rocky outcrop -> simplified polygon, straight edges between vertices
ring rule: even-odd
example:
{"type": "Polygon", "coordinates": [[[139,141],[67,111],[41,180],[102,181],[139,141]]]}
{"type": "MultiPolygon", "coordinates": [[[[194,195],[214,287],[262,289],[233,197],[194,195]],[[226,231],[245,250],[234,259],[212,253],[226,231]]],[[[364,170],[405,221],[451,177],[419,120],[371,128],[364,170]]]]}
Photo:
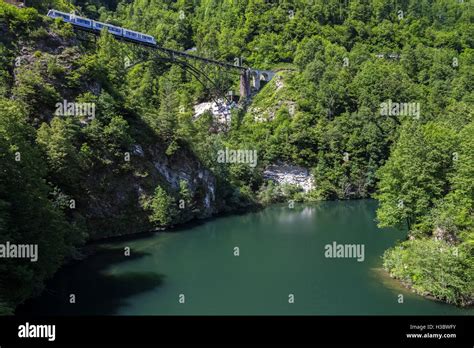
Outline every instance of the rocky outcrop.
{"type": "Polygon", "coordinates": [[[200,162],[190,156],[184,155],[176,161],[170,161],[169,157],[165,156],[160,156],[160,153],[155,153],[153,165],[158,172],[165,179],[172,189],[177,190],[179,189],[180,181],[185,181],[193,196],[195,196],[199,190],[203,192],[203,196],[198,203],[204,208],[200,213],[200,217],[207,217],[213,214],[216,210],[214,207],[216,198],[215,195],[216,179],[210,171],[202,166],[200,162]]]}
{"type": "Polygon", "coordinates": [[[218,101],[200,103],[194,106],[194,112],[193,119],[197,119],[206,112],[208,112],[212,115],[214,123],[218,130],[225,130],[229,128],[231,123],[231,110],[237,107],[237,104],[233,102],[227,102],[223,100],[216,100],[218,101]]]}
{"type": "Polygon", "coordinates": [[[302,167],[281,163],[278,164],[270,165],[264,171],[263,175],[265,179],[273,181],[281,185],[286,184],[294,185],[300,187],[305,193],[308,192],[314,188],[314,183],[313,178],[308,169],[302,167]]]}
{"type": "Polygon", "coordinates": [[[434,229],[433,233],[433,237],[435,240],[439,240],[444,241],[450,245],[454,245],[458,243],[459,241],[455,233],[449,231],[445,228],[443,228],[439,226],[438,226],[434,229]]]}
{"type": "Polygon", "coordinates": [[[192,153],[184,148],[179,149],[176,153],[171,156],[166,155],[161,145],[156,144],[136,143],[131,146],[130,170],[123,170],[109,169],[101,171],[95,171],[93,175],[89,176],[80,184],[83,190],[88,193],[85,200],[78,203],[78,209],[84,215],[91,239],[97,239],[120,235],[131,234],[149,231],[154,229],[148,218],[149,213],[143,208],[142,203],[143,198],[152,196],[157,186],[160,186],[175,197],[179,197],[180,182],[185,180],[192,202],[192,206],[186,206],[184,211],[180,211],[179,223],[197,219],[209,217],[219,212],[218,203],[216,178],[192,153]]]}

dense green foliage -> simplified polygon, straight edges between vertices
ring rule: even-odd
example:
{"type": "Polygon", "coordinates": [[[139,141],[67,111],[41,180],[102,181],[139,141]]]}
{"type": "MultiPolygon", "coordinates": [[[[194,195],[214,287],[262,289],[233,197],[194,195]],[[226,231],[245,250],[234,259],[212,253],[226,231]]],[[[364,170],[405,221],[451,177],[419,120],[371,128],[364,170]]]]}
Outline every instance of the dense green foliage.
{"type": "MultiPolygon", "coordinates": [[[[380,225],[407,228],[412,239],[387,252],[383,258],[386,269],[418,291],[463,306],[473,301],[473,215],[474,187],[473,62],[474,14],[470,3],[449,0],[293,1],[237,0],[121,0],[31,1],[29,9],[18,9],[0,1],[0,242],[37,243],[44,252],[38,263],[0,262],[0,313],[10,313],[16,304],[37,292],[65,259],[77,256],[77,248],[90,239],[167,227],[215,212],[246,208],[258,201],[266,204],[284,199],[308,200],[376,197],[380,203],[377,216],[380,225]],[[229,62],[240,56],[245,65],[279,72],[251,101],[247,108],[233,111],[231,131],[216,133],[209,113],[193,121],[193,105],[210,98],[210,93],[189,72],[161,60],[146,60],[127,67],[127,58],[138,55],[132,46],[118,42],[105,32],[96,42],[80,42],[70,26],[41,16],[51,7],[67,11],[74,9],[87,16],[152,34],[162,46],[183,50],[195,48],[196,54],[229,62]],[[262,178],[264,166],[281,161],[311,168],[316,188],[305,195],[292,186],[278,187],[262,178]],[[224,148],[257,149],[258,167],[216,162],[216,152],[224,148]],[[55,116],[56,104],[64,100],[96,104],[94,119],[55,116]],[[169,173],[156,171],[165,162],[176,172],[191,166],[209,181],[192,186],[180,179],[173,184],[168,180],[169,173]],[[419,114],[381,115],[381,104],[387,102],[419,104],[419,114]],[[215,185],[216,207],[209,207],[209,186],[215,185]]],[[[219,84],[237,87],[237,79],[210,69],[209,76],[219,84]]]]}
{"type": "MultiPolygon", "coordinates": [[[[59,208],[55,208],[54,203],[49,197],[50,189],[44,180],[47,170],[46,163],[42,161],[41,154],[34,145],[34,129],[25,122],[25,111],[18,103],[1,99],[0,104],[0,150],[0,157],[2,165],[0,173],[0,241],[3,244],[7,242],[14,243],[37,244],[39,249],[50,251],[46,257],[39,258],[37,262],[33,263],[28,260],[2,259],[0,266],[1,281],[0,286],[0,300],[6,301],[7,305],[21,301],[33,291],[41,289],[43,279],[52,275],[61,264],[65,255],[70,253],[72,239],[79,237],[73,235],[78,232],[74,225],[67,222],[64,212],[59,208]]],[[[5,310],[4,306],[0,307],[5,310]]]]}
{"type": "Polygon", "coordinates": [[[421,294],[430,295],[447,302],[459,305],[466,305],[471,303],[474,283],[473,260],[470,248],[452,246],[442,241],[438,241],[430,239],[420,239],[403,242],[395,248],[387,250],[385,254],[384,266],[395,276],[421,294]],[[436,265],[436,272],[433,271],[433,265],[436,265]]]}

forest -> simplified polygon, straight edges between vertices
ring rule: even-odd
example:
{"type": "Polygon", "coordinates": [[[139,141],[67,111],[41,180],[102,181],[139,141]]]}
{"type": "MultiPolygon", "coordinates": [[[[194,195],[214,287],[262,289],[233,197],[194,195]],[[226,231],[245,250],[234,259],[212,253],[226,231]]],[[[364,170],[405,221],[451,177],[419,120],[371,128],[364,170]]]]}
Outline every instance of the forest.
{"type": "MultiPolygon", "coordinates": [[[[37,243],[40,255],[37,262],[2,259],[0,263],[0,314],[13,314],[17,305],[41,292],[45,283],[66,261],[83,258],[82,247],[89,241],[126,234],[167,228],[220,213],[243,211],[290,199],[302,202],[371,198],[378,199],[377,224],[408,230],[408,239],[385,252],[382,265],[389,274],[418,293],[459,306],[472,306],[474,302],[474,39],[474,10],[471,2],[459,0],[32,0],[22,9],[0,0],[0,242],[37,243]],[[153,35],[159,45],[230,63],[240,57],[245,66],[278,72],[244,107],[233,110],[230,131],[216,132],[209,112],[194,120],[193,105],[211,99],[210,91],[179,66],[151,59],[127,68],[124,62],[133,49],[104,31],[96,41],[82,41],[70,25],[44,16],[51,7],[153,35]],[[295,187],[279,187],[263,178],[264,167],[281,161],[310,169],[316,187],[307,194],[295,187]],[[257,150],[259,160],[255,168],[240,163],[224,164],[217,161],[217,152],[227,148],[257,150]],[[64,100],[95,104],[95,118],[55,116],[56,104],[64,100]],[[186,180],[173,174],[182,170],[197,180],[186,180]],[[165,170],[156,172],[157,163],[165,170]]],[[[238,80],[211,70],[211,78],[238,89],[238,80]]]]}

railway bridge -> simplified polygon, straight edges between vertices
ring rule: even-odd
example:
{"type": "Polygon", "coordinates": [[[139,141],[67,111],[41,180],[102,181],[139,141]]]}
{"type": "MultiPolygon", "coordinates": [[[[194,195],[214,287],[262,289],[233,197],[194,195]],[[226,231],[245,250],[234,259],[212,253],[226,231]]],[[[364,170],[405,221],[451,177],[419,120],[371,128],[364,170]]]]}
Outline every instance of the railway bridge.
{"type": "MultiPolygon", "coordinates": [[[[203,70],[196,67],[190,62],[198,62],[214,66],[227,71],[240,74],[240,82],[239,91],[241,100],[245,100],[260,89],[263,83],[270,81],[274,77],[275,73],[274,71],[254,69],[243,65],[240,57],[234,64],[204,57],[181,51],[163,47],[155,43],[140,41],[123,36],[114,36],[115,38],[155,52],[161,54],[160,58],[181,66],[195,76],[197,80],[206,87],[209,83],[221,98],[227,99],[227,91],[222,90],[203,70]]],[[[95,35],[100,35],[100,31],[85,27],[74,23],[70,23],[75,30],[91,33],[95,35]]],[[[133,65],[150,58],[149,55],[142,55],[133,65]]]]}
{"type": "MultiPolygon", "coordinates": [[[[189,65],[189,61],[197,61],[216,66],[228,70],[240,73],[240,79],[239,90],[241,99],[246,99],[253,93],[259,91],[263,83],[267,83],[275,76],[276,72],[269,70],[261,70],[243,66],[241,62],[233,64],[203,57],[180,51],[162,47],[158,45],[152,45],[145,43],[133,42],[139,45],[147,46],[166,54],[172,62],[182,65],[189,69],[193,70],[194,73],[204,73],[201,71],[197,71],[189,65]]],[[[208,79],[207,75],[204,79],[208,79]]]]}

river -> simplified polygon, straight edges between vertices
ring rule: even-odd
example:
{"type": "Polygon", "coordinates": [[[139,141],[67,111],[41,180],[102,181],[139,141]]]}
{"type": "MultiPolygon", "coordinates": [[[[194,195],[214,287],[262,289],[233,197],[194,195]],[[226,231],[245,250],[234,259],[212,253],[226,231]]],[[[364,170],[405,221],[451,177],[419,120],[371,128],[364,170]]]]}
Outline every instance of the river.
{"type": "Polygon", "coordinates": [[[16,314],[103,315],[336,315],[441,315],[474,314],[473,308],[468,310],[423,298],[400,286],[398,282],[391,279],[381,269],[383,251],[405,237],[404,232],[393,229],[378,229],[375,222],[376,200],[324,202],[310,205],[297,203],[291,210],[287,205],[275,205],[257,212],[220,217],[184,227],[176,231],[160,233],[97,245],[98,252],[81,262],[75,262],[63,267],[47,285],[41,296],[19,307],[16,314]],[[364,246],[364,258],[325,258],[325,245],[334,243],[342,244],[358,244],[364,246]],[[71,293],[75,295],[75,303],[69,303],[71,293]],[[125,256],[125,247],[130,248],[130,256],[125,256]],[[403,295],[403,303],[399,303],[399,295],[403,295]]]}

